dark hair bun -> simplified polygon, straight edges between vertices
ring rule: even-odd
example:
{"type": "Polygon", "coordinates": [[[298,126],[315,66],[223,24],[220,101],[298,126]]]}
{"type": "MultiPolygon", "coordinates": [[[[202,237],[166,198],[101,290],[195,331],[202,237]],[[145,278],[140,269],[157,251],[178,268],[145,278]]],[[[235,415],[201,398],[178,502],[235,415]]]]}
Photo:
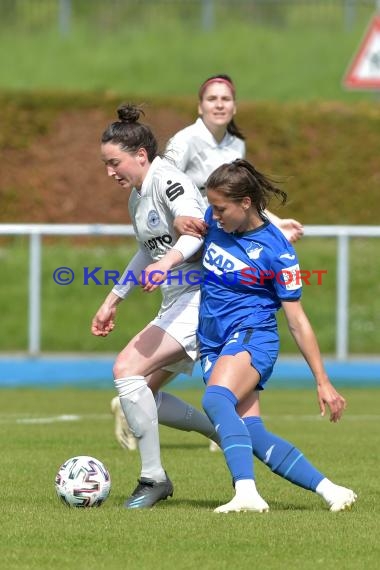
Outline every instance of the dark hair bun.
{"type": "Polygon", "coordinates": [[[120,121],[124,123],[137,123],[139,119],[140,115],[145,115],[141,108],[135,106],[130,104],[122,104],[117,110],[118,117],[120,121]]]}

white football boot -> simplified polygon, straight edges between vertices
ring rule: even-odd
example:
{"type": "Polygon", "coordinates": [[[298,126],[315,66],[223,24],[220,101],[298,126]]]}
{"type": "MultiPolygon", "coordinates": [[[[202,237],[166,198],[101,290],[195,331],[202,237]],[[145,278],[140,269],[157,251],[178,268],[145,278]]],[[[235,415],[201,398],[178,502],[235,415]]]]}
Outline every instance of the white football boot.
{"type": "Polygon", "coordinates": [[[334,493],[331,494],[331,497],[328,498],[327,503],[331,512],[337,512],[342,511],[351,510],[352,506],[355,502],[357,498],[357,494],[350,489],[336,485],[334,493]]]}
{"type": "Polygon", "coordinates": [[[317,486],[316,491],[326,502],[331,512],[336,512],[350,510],[357,498],[357,495],[350,489],[337,485],[325,477],[317,486]]]}
{"type": "Polygon", "coordinates": [[[252,480],[243,480],[235,482],[235,487],[236,493],[233,499],[229,503],[220,506],[215,509],[214,512],[219,513],[242,512],[246,512],[248,511],[262,513],[269,511],[269,507],[265,500],[260,496],[256,488],[255,482],[252,480]]]}
{"type": "Polygon", "coordinates": [[[115,419],[115,435],[116,439],[121,446],[125,449],[133,451],[137,449],[137,443],[136,439],[131,431],[121,407],[120,401],[118,395],[112,399],[111,404],[111,410],[114,415],[115,419]]]}
{"type": "Polygon", "coordinates": [[[224,505],[218,507],[213,511],[216,513],[245,512],[249,511],[261,513],[269,512],[269,506],[266,502],[261,496],[257,494],[258,495],[245,498],[240,497],[236,495],[230,502],[224,505]]]}

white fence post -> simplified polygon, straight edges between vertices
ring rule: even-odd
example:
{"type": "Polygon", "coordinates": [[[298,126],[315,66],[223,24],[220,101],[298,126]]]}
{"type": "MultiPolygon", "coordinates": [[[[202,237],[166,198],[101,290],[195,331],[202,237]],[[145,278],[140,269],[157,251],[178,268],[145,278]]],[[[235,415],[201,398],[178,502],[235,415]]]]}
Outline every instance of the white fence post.
{"type": "Polygon", "coordinates": [[[29,238],[30,242],[29,249],[29,308],[28,335],[28,351],[31,356],[37,356],[40,352],[40,335],[41,297],[41,235],[38,233],[31,233],[29,238]]]}
{"type": "Polygon", "coordinates": [[[201,14],[202,24],[202,30],[209,31],[215,28],[214,0],[202,0],[201,6],[202,16],[201,14]]]}
{"type": "Polygon", "coordinates": [[[59,0],[59,6],[58,15],[59,23],[58,21],[60,35],[64,37],[68,36],[71,30],[71,15],[72,11],[71,0],[59,0]]]}
{"type": "Polygon", "coordinates": [[[349,318],[348,320],[349,304],[349,238],[347,234],[342,234],[338,236],[337,265],[337,277],[336,300],[337,311],[336,312],[336,355],[337,359],[343,361],[347,359],[348,353],[348,336],[349,318]]]}

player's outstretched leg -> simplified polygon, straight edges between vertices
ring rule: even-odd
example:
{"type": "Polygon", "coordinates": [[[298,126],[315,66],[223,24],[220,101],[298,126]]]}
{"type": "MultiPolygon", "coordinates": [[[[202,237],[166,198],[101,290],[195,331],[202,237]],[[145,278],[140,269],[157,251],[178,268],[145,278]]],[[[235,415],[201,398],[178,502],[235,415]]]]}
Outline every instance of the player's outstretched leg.
{"type": "MultiPolygon", "coordinates": [[[[158,420],[159,424],[185,431],[194,431],[203,435],[211,439],[210,444],[210,451],[220,450],[218,443],[219,439],[212,424],[205,414],[201,412],[186,402],[168,393],[159,391],[155,396],[158,413],[158,420]]],[[[137,442],[128,424],[121,406],[119,397],[114,397],[111,402],[111,409],[115,418],[115,436],[117,441],[124,449],[133,450],[137,449],[137,442]]]]}
{"type": "Polygon", "coordinates": [[[325,500],[330,510],[334,512],[350,509],[358,496],[351,490],[337,485],[331,482],[304,457],[303,453],[292,444],[266,430],[261,418],[256,416],[252,416],[243,419],[250,434],[252,443],[252,449],[255,456],[266,464],[272,471],[290,482],[308,490],[315,492],[325,500]]]}
{"type": "Polygon", "coordinates": [[[218,447],[219,437],[213,425],[205,413],[203,413],[190,404],[171,394],[159,391],[155,396],[159,424],[162,425],[184,431],[194,431],[208,438],[218,447]]]}
{"type": "Polygon", "coordinates": [[[115,424],[114,423],[115,435],[116,439],[123,449],[132,451],[137,449],[137,442],[128,424],[121,406],[119,397],[117,396],[111,400],[111,410],[114,416],[115,424]]]}

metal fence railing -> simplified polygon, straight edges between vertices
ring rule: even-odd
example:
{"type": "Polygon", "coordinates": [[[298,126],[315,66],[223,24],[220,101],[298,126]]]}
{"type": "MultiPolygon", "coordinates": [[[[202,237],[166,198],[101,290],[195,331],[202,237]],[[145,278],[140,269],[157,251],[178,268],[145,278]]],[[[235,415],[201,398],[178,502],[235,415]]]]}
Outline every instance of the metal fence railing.
{"type": "MultiPolygon", "coordinates": [[[[32,356],[40,355],[41,350],[40,334],[41,324],[41,252],[43,236],[134,236],[133,227],[129,225],[83,224],[0,224],[0,236],[13,236],[20,235],[29,237],[29,253],[28,332],[28,353],[32,356]]],[[[305,230],[305,237],[337,238],[336,309],[335,344],[335,356],[338,360],[345,361],[349,355],[349,326],[349,292],[350,282],[349,259],[350,237],[380,237],[380,226],[320,226],[306,225],[305,230]]]]}

